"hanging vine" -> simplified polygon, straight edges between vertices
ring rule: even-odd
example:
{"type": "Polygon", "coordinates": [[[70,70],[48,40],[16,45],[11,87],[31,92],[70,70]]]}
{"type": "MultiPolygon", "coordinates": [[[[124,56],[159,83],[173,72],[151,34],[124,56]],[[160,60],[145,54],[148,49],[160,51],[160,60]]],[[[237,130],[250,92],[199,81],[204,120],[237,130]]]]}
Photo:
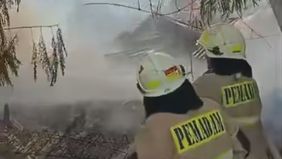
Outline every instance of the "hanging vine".
{"type": "Polygon", "coordinates": [[[59,64],[57,52],[57,44],[55,40],[54,35],[53,35],[52,39],[52,43],[51,43],[53,50],[52,58],[51,71],[52,69],[51,76],[52,76],[50,85],[52,86],[56,83],[57,79],[58,65],[59,64]]]}
{"type": "Polygon", "coordinates": [[[31,63],[33,67],[33,77],[36,82],[38,75],[38,69],[40,65],[44,71],[47,76],[47,79],[52,87],[57,81],[57,75],[58,65],[60,64],[63,76],[65,72],[65,58],[67,54],[65,45],[63,39],[62,32],[58,25],[40,26],[30,26],[10,27],[10,19],[9,10],[15,7],[18,13],[21,0],[0,0],[0,86],[14,86],[10,76],[18,76],[18,71],[21,63],[16,55],[16,47],[18,40],[16,35],[12,36],[6,35],[6,30],[11,31],[9,30],[20,29],[20,30],[27,29],[31,29],[32,37],[32,52],[31,63]],[[40,28],[40,30],[47,27],[56,27],[58,28],[56,37],[53,35],[52,39],[51,47],[53,51],[50,58],[48,51],[48,47],[45,42],[42,32],[41,33],[38,42],[35,42],[33,38],[32,28],[40,28]]]}
{"type": "Polygon", "coordinates": [[[57,81],[58,77],[58,70],[59,66],[60,66],[63,77],[65,73],[65,58],[67,57],[67,53],[61,30],[56,24],[55,27],[57,27],[56,35],[54,35],[53,30],[53,26],[44,26],[50,28],[52,34],[51,43],[51,48],[52,52],[48,52],[48,51],[42,32],[42,26],[30,26],[33,28],[40,27],[40,35],[38,44],[36,44],[33,40],[33,51],[32,60],[31,62],[33,65],[34,80],[36,81],[37,79],[38,65],[41,65],[42,70],[44,71],[47,77],[47,79],[50,83],[50,86],[54,86],[57,81]]]}
{"type": "Polygon", "coordinates": [[[34,79],[36,82],[37,78],[37,71],[38,57],[38,51],[36,43],[33,41],[33,45],[32,56],[32,62],[31,62],[33,66],[34,79]]]}
{"type": "Polygon", "coordinates": [[[0,86],[11,85],[12,87],[11,74],[18,77],[18,69],[20,65],[20,61],[18,60],[16,56],[16,52],[17,36],[14,36],[10,38],[7,37],[4,30],[4,27],[10,26],[10,22],[9,9],[16,5],[18,11],[19,9],[20,0],[0,0],[0,86]]]}
{"type": "Polygon", "coordinates": [[[59,57],[60,65],[62,73],[63,76],[65,73],[65,58],[67,55],[67,53],[65,45],[63,39],[62,32],[60,28],[58,28],[57,33],[57,44],[59,57]]]}
{"type": "MultiPolygon", "coordinates": [[[[65,61],[67,54],[66,47],[63,38],[62,31],[57,24],[56,25],[38,26],[26,26],[14,27],[4,28],[4,30],[25,29],[31,29],[32,43],[32,52],[31,63],[33,67],[33,75],[34,81],[37,81],[38,75],[38,66],[40,66],[45,73],[47,77],[47,81],[50,81],[50,86],[54,86],[57,81],[58,77],[58,69],[60,64],[61,72],[64,77],[65,71],[65,61]],[[52,52],[48,52],[48,48],[45,42],[44,37],[42,30],[44,28],[51,28],[52,37],[51,40],[51,46],[52,52]],[[32,29],[36,28],[40,28],[40,36],[37,44],[33,37],[33,33],[32,29]],[[57,28],[56,35],[54,35],[53,30],[54,26],[57,28]]],[[[15,45],[17,39],[15,35],[14,40],[11,41],[9,46],[6,50],[11,50],[11,49],[15,52],[13,53],[10,51],[14,58],[14,63],[11,63],[11,60],[9,60],[10,66],[9,68],[3,57],[0,58],[0,86],[10,85],[11,86],[13,85],[9,75],[8,68],[16,77],[18,74],[18,70],[20,65],[20,61],[16,58],[15,45]]]]}
{"type": "MultiPolygon", "coordinates": [[[[242,17],[242,14],[244,10],[248,8],[247,6],[249,1],[245,0],[201,0],[200,11],[201,16],[201,20],[208,24],[212,21],[213,18],[217,13],[221,15],[222,19],[224,20],[230,17],[231,14],[236,13],[240,17],[242,17]]],[[[257,7],[260,0],[252,0],[251,3],[253,7],[257,7]]]]}
{"type": "Polygon", "coordinates": [[[18,69],[21,63],[17,58],[16,55],[16,50],[15,46],[17,42],[17,36],[15,36],[9,41],[5,41],[4,44],[2,40],[0,51],[0,86],[11,85],[11,86],[13,85],[9,74],[9,71],[16,76],[18,76],[18,69]]]}
{"type": "Polygon", "coordinates": [[[47,80],[50,81],[50,78],[51,68],[49,59],[46,46],[43,36],[42,31],[41,31],[39,40],[38,44],[38,48],[39,60],[42,68],[45,72],[47,77],[47,80]]]}

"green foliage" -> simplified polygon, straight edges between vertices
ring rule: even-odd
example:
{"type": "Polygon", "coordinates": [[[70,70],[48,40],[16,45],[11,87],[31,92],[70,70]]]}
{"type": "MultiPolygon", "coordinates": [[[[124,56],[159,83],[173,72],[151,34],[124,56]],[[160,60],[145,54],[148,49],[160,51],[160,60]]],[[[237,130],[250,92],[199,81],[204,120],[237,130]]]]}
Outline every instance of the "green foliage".
{"type": "Polygon", "coordinates": [[[34,43],[33,44],[33,51],[32,60],[34,76],[34,79],[36,82],[37,78],[37,69],[39,65],[40,65],[42,69],[45,73],[47,77],[47,80],[50,82],[50,86],[55,86],[53,85],[57,82],[58,74],[58,69],[60,65],[61,71],[63,76],[65,72],[65,59],[67,55],[66,49],[65,46],[62,35],[62,32],[60,28],[58,28],[56,36],[53,35],[51,42],[52,52],[50,56],[47,51],[47,47],[42,34],[40,36],[38,44],[34,43]]]}
{"type": "Polygon", "coordinates": [[[37,61],[38,57],[38,51],[37,46],[35,42],[33,42],[33,46],[32,57],[32,61],[31,59],[32,62],[34,75],[34,79],[36,82],[37,78],[37,71],[38,59],[37,61]]]}
{"type": "Polygon", "coordinates": [[[9,72],[16,76],[18,76],[18,70],[20,63],[16,56],[16,51],[15,47],[17,42],[17,38],[15,35],[10,41],[6,41],[0,45],[0,86],[11,85],[12,87],[12,83],[10,77],[9,72]]]}
{"type": "MultiPolygon", "coordinates": [[[[213,18],[216,14],[220,14],[223,20],[225,20],[230,17],[233,13],[237,13],[239,17],[242,17],[242,14],[245,9],[247,9],[247,0],[201,0],[200,5],[200,7],[201,21],[206,24],[210,24],[213,18]]],[[[261,0],[252,0],[251,2],[253,6],[254,7],[258,5],[258,2],[261,0]]]]}
{"type": "Polygon", "coordinates": [[[67,53],[65,45],[63,39],[62,32],[60,28],[58,28],[57,33],[57,46],[59,57],[61,69],[63,76],[65,72],[64,70],[65,68],[65,56],[67,56],[67,53]]]}
{"type": "Polygon", "coordinates": [[[47,51],[46,45],[42,34],[41,33],[38,45],[38,48],[39,60],[41,64],[42,68],[45,72],[47,76],[47,79],[49,82],[50,78],[50,74],[51,70],[50,63],[47,51]]]}
{"type": "Polygon", "coordinates": [[[10,85],[13,86],[10,75],[18,76],[18,70],[20,63],[16,56],[16,52],[17,36],[15,36],[10,39],[7,38],[5,34],[4,27],[9,26],[10,26],[10,24],[9,9],[13,6],[17,6],[17,10],[19,10],[18,5],[19,7],[20,1],[21,0],[0,0],[0,86],[10,85]]]}
{"type": "Polygon", "coordinates": [[[58,46],[56,42],[54,36],[52,39],[52,44],[53,52],[52,57],[51,70],[51,74],[52,76],[50,85],[53,86],[54,84],[55,82],[56,84],[57,79],[57,75],[59,62],[58,57],[58,49],[57,45],[58,46]]]}
{"type": "Polygon", "coordinates": [[[261,0],[171,0],[171,5],[175,5],[176,10],[165,13],[161,13],[161,5],[163,1],[159,0],[156,7],[153,5],[151,0],[144,0],[143,2],[149,3],[150,9],[141,8],[140,2],[137,0],[138,6],[134,6],[121,4],[117,3],[99,3],[97,2],[85,3],[85,5],[95,5],[97,6],[102,5],[106,6],[107,5],[119,7],[124,7],[124,8],[136,10],[145,13],[151,13],[153,18],[157,16],[164,16],[170,20],[180,24],[185,25],[191,29],[202,30],[207,26],[210,25],[215,16],[220,15],[223,21],[228,20],[235,12],[240,18],[245,9],[249,9],[251,6],[255,7],[259,5],[258,2],[261,0]],[[183,6],[179,6],[179,5],[181,1],[183,6]],[[178,17],[178,15],[183,15],[182,17],[178,17]]]}
{"type": "MultiPolygon", "coordinates": [[[[33,66],[33,70],[34,74],[33,77],[36,82],[38,75],[37,77],[39,65],[41,67],[47,76],[47,80],[50,82],[50,86],[53,86],[57,81],[58,66],[60,65],[63,76],[65,73],[65,58],[67,55],[66,48],[64,43],[61,29],[56,25],[52,25],[48,26],[32,26],[16,27],[13,29],[40,28],[41,32],[38,43],[33,41],[33,45],[31,63],[33,66]],[[51,43],[52,50],[51,57],[48,53],[47,47],[42,33],[42,28],[45,27],[53,29],[54,26],[57,26],[58,28],[56,36],[53,35],[51,43]]],[[[17,7],[17,11],[19,11],[19,7],[21,0],[0,0],[0,86],[14,86],[11,79],[11,75],[18,76],[18,70],[20,65],[20,61],[16,58],[16,53],[17,35],[8,40],[8,36],[6,34],[5,30],[10,30],[10,21],[9,10],[13,7],[17,7]]]]}

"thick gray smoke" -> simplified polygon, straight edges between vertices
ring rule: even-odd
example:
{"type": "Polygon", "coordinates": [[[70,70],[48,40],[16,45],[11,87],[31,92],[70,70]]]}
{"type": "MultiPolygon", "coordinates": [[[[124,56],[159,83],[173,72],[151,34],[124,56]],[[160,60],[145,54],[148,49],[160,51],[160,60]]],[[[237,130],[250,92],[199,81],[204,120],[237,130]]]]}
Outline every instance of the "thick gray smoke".
{"type": "Polygon", "coordinates": [[[257,81],[260,89],[260,94],[262,98],[263,108],[263,119],[265,130],[269,135],[270,138],[274,139],[277,144],[281,145],[282,135],[281,115],[282,111],[281,107],[279,107],[281,104],[281,85],[282,87],[281,74],[282,69],[281,60],[281,56],[282,50],[281,46],[282,40],[282,35],[272,10],[270,6],[268,5],[259,10],[256,14],[249,17],[244,20],[250,27],[254,29],[256,33],[253,32],[241,22],[238,22],[237,25],[243,32],[246,38],[247,46],[247,58],[250,63],[253,67],[254,77],[257,81]],[[265,19],[262,22],[261,18],[265,19]]]}
{"type": "MultiPolygon", "coordinates": [[[[32,34],[35,41],[37,41],[40,33],[39,29],[32,29],[11,31],[11,35],[17,33],[19,37],[18,55],[23,64],[20,70],[20,76],[13,79],[15,88],[0,88],[0,101],[1,105],[7,102],[10,104],[13,117],[19,119],[27,128],[38,129],[36,128],[48,127],[58,129],[62,129],[70,123],[73,117],[77,112],[79,107],[88,111],[86,117],[86,126],[90,126],[97,123],[110,130],[132,131],[131,129],[136,127],[142,118],[140,115],[143,111],[140,102],[135,99],[141,99],[135,85],[135,67],[126,67],[118,68],[119,63],[115,66],[109,65],[109,62],[104,59],[104,54],[112,51],[114,38],[124,31],[131,31],[135,28],[148,16],[121,8],[103,7],[85,7],[82,2],[75,0],[64,0],[60,1],[50,0],[29,0],[22,2],[19,14],[12,11],[12,26],[41,25],[46,25],[59,23],[62,29],[69,55],[67,61],[66,76],[60,77],[55,87],[50,87],[43,72],[39,74],[40,77],[36,83],[33,81],[32,68],[30,63],[32,46],[32,34]],[[130,104],[124,104],[129,101],[137,101],[130,104]],[[138,108],[135,108],[137,102],[138,108]]],[[[43,34],[46,42],[50,43],[52,31],[48,28],[43,30],[43,34]]]]}
{"type": "MultiPolygon", "coordinates": [[[[124,103],[128,101],[140,101],[141,97],[136,88],[135,73],[135,65],[127,65],[130,61],[124,61],[125,65],[120,62],[114,62],[108,61],[104,58],[104,54],[119,51],[114,40],[121,32],[133,32],[145,20],[147,20],[150,15],[127,9],[107,6],[103,7],[84,6],[83,2],[75,0],[64,0],[60,1],[52,0],[30,0],[28,1],[23,1],[19,13],[12,12],[12,26],[33,25],[46,25],[59,23],[63,31],[63,34],[69,54],[67,61],[66,76],[60,77],[55,87],[50,87],[43,72],[39,74],[40,77],[35,84],[32,78],[32,67],[30,63],[32,44],[32,34],[35,41],[37,41],[40,33],[39,29],[11,31],[11,34],[18,33],[19,37],[18,55],[23,63],[20,72],[20,77],[14,79],[15,88],[0,88],[1,99],[1,103],[10,103],[11,107],[15,106],[14,110],[21,110],[17,107],[22,107],[21,113],[16,115],[16,117],[34,126],[31,127],[40,127],[40,125],[54,125],[51,127],[59,127],[65,124],[72,119],[69,119],[74,112],[69,110],[63,115],[57,113],[77,105],[83,107],[79,101],[89,101],[87,105],[95,110],[101,108],[108,111],[104,115],[107,120],[103,119],[103,124],[110,130],[123,128],[126,130],[139,126],[135,123],[140,123],[140,118],[135,118],[143,112],[140,102],[139,103],[139,108],[135,108],[136,104],[130,104],[124,107],[124,103]],[[43,115],[39,112],[46,112],[48,108],[48,115],[43,115]],[[62,121],[61,124],[54,124],[56,120],[62,121]],[[40,122],[36,123],[30,121],[47,121],[47,123],[40,122]]],[[[181,41],[185,36],[180,32],[173,31],[173,26],[165,27],[167,23],[159,22],[162,26],[161,33],[164,37],[177,46],[170,45],[175,54],[180,51],[185,52],[181,47],[185,46],[185,42],[181,41]],[[172,30],[170,34],[164,35],[172,30]],[[181,40],[177,40],[181,36],[181,40]]],[[[51,29],[43,29],[43,34],[48,44],[51,39],[51,29]]],[[[196,37],[187,36],[186,40],[190,41],[196,37]]],[[[124,1],[125,4],[134,5],[131,1],[124,1]]],[[[147,4],[142,4],[142,6],[149,8],[147,4]]],[[[97,121],[91,118],[86,117],[91,121],[97,121]]],[[[144,28],[143,32],[150,32],[144,28]]],[[[154,24],[152,20],[149,23],[154,24]]],[[[124,47],[120,50],[128,48],[124,47]]]]}
{"type": "MultiPolygon", "coordinates": [[[[142,15],[135,14],[127,16],[123,9],[116,9],[105,7],[85,7],[81,2],[73,0],[55,1],[51,0],[47,1],[40,0],[40,1],[31,0],[22,2],[20,13],[12,15],[12,25],[16,26],[23,25],[54,24],[59,23],[63,30],[65,40],[69,54],[67,61],[67,71],[65,77],[61,77],[55,87],[49,87],[44,74],[40,74],[40,78],[37,83],[34,83],[32,77],[32,66],[30,65],[31,51],[31,46],[32,42],[30,30],[17,31],[20,40],[18,48],[18,53],[23,63],[20,72],[20,78],[14,78],[15,87],[10,91],[6,91],[11,89],[0,90],[2,95],[9,98],[4,99],[9,102],[17,102],[29,104],[44,103],[52,104],[61,103],[70,103],[79,100],[88,100],[103,99],[107,100],[116,99],[138,98],[138,94],[135,88],[134,78],[135,73],[130,71],[136,68],[130,68],[127,70],[114,70],[109,67],[105,61],[103,54],[108,53],[112,47],[112,41],[120,32],[132,29],[138,24],[137,19],[142,19],[142,15]]],[[[42,30],[46,41],[49,42],[51,33],[49,28],[42,30]]],[[[34,38],[38,41],[39,29],[33,29],[34,38]]]]}
{"type": "MultiPolygon", "coordinates": [[[[133,124],[141,122],[132,120],[135,116],[131,114],[132,109],[136,112],[143,110],[135,109],[133,104],[128,108],[121,108],[125,101],[140,100],[141,98],[135,86],[135,69],[134,65],[125,65],[118,62],[112,63],[108,61],[104,58],[104,54],[119,51],[114,40],[120,33],[125,32],[131,33],[143,22],[148,18],[148,15],[135,11],[117,7],[86,7],[82,5],[82,1],[72,0],[27,0],[22,2],[20,13],[13,13],[12,20],[12,25],[31,25],[60,23],[63,30],[64,36],[69,54],[67,61],[66,77],[61,77],[55,87],[50,88],[45,78],[44,74],[40,74],[40,78],[37,83],[34,83],[32,77],[32,66],[30,65],[31,51],[31,35],[30,30],[11,32],[18,33],[20,42],[19,41],[18,52],[23,64],[21,69],[19,78],[14,78],[15,88],[0,88],[1,104],[8,102],[13,106],[19,104],[22,106],[22,113],[34,114],[33,109],[24,109],[27,105],[31,107],[42,107],[37,112],[44,111],[44,107],[52,107],[49,105],[54,105],[54,112],[64,112],[64,105],[75,105],[83,107],[78,101],[87,101],[86,105],[92,108],[103,108],[102,112],[106,109],[106,115],[107,120],[98,118],[96,119],[91,118],[94,113],[85,117],[91,121],[99,121],[103,120],[108,129],[117,129],[121,128],[128,129],[137,125],[133,124]]],[[[245,34],[246,38],[251,40],[247,40],[247,54],[249,62],[252,64],[255,77],[258,81],[264,106],[263,112],[266,128],[277,131],[281,129],[281,125],[278,114],[282,111],[278,106],[281,98],[281,78],[281,35],[272,11],[269,6],[261,9],[258,14],[247,18],[245,21],[249,24],[260,34],[267,37],[263,39],[253,33],[241,23],[236,23],[245,34]]],[[[184,39],[179,32],[168,27],[163,27],[158,33],[172,32],[172,33],[161,37],[175,41],[180,37],[184,39]],[[174,34],[178,36],[171,36],[169,36],[174,34]]],[[[61,113],[50,113],[50,116],[42,117],[41,121],[50,120],[51,125],[57,123],[49,119],[59,120],[66,124],[70,120],[68,115],[64,118],[56,118],[61,113]]],[[[176,52],[181,51],[183,55],[186,50],[182,48],[186,41],[180,44],[177,42],[170,46],[176,52]]],[[[203,63],[197,62],[195,65],[196,77],[199,76],[205,67],[203,63]]],[[[50,36],[50,29],[43,30],[47,41],[50,36]]],[[[32,30],[36,41],[38,39],[39,30],[32,30]]],[[[65,109],[69,109],[70,119],[74,113],[70,107],[65,109]]],[[[132,4],[132,1],[124,1],[125,4],[132,4]]],[[[189,37],[188,42],[195,37],[189,37]]],[[[55,124],[51,127],[61,127],[55,124]]],[[[33,120],[37,117],[30,119],[33,120]]]]}

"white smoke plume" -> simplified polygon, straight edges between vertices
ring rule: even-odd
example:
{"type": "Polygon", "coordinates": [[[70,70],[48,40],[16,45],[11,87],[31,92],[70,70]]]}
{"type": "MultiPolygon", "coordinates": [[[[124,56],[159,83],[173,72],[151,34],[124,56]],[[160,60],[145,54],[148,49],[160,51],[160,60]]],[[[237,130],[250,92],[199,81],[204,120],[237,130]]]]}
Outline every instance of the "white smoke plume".
{"type": "MultiPolygon", "coordinates": [[[[108,6],[104,7],[85,7],[82,1],[72,0],[27,0],[22,2],[20,13],[13,13],[11,25],[17,26],[22,25],[52,24],[59,23],[62,29],[69,55],[67,59],[66,77],[61,77],[55,87],[49,87],[43,73],[37,83],[34,83],[32,77],[32,67],[30,63],[31,53],[31,39],[30,30],[18,31],[19,39],[18,53],[23,63],[20,72],[20,78],[14,78],[14,88],[0,88],[1,104],[8,102],[12,106],[20,103],[22,107],[28,105],[36,107],[47,107],[51,105],[60,107],[60,104],[76,105],[78,101],[90,101],[90,103],[99,101],[118,101],[108,109],[117,111],[110,111],[108,118],[104,123],[109,129],[122,127],[126,129],[141,121],[131,121],[135,117],[131,115],[129,110],[123,111],[119,108],[124,101],[137,100],[142,99],[135,86],[135,68],[131,67],[119,67],[118,62],[110,66],[104,58],[104,54],[113,51],[113,39],[122,32],[127,31],[133,31],[149,15],[134,11],[122,8],[108,6]]],[[[247,40],[247,54],[249,62],[253,65],[254,75],[258,82],[260,88],[262,99],[264,105],[263,112],[266,128],[275,127],[275,131],[282,128],[278,114],[282,111],[279,107],[281,90],[281,51],[281,34],[270,6],[261,9],[256,15],[248,17],[245,21],[253,27],[258,32],[266,37],[263,39],[255,37],[251,40],[247,40]]],[[[86,104],[93,108],[107,107],[106,103],[102,104],[86,104]]],[[[245,35],[248,39],[253,35],[242,24],[242,30],[246,31],[245,35]]],[[[203,63],[197,63],[197,69],[202,71],[205,66],[200,65],[203,63]]],[[[44,34],[48,39],[49,31],[45,29],[44,34]]],[[[35,38],[39,31],[34,30],[35,38]]]]}

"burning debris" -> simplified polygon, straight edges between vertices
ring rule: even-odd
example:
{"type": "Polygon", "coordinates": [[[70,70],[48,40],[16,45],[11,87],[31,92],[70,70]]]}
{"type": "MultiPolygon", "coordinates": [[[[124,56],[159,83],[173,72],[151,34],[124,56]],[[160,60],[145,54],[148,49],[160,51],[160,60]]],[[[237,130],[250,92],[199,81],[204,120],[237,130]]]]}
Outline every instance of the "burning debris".
{"type": "Polygon", "coordinates": [[[8,144],[12,146],[14,154],[28,156],[35,158],[44,157],[47,159],[59,159],[63,158],[74,159],[98,159],[111,158],[118,155],[125,159],[127,156],[127,149],[130,142],[128,136],[124,135],[114,135],[108,136],[101,133],[79,134],[72,134],[68,135],[58,132],[53,132],[48,130],[44,130],[39,132],[27,132],[29,131],[22,132],[16,131],[9,133],[8,140],[8,144]]]}
{"type": "Polygon", "coordinates": [[[100,128],[99,123],[94,124],[91,128],[85,128],[86,124],[86,112],[85,108],[79,108],[71,123],[62,131],[49,128],[42,128],[39,130],[32,130],[17,126],[15,125],[20,123],[12,122],[11,126],[6,126],[6,123],[10,123],[10,117],[9,108],[5,107],[4,120],[0,124],[1,128],[0,135],[0,147],[3,146],[9,149],[9,155],[2,152],[0,148],[1,155],[8,155],[7,158],[21,158],[37,159],[41,158],[50,159],[103,159],[107,158],[122,159],[127,159],[135,156],[132,156],[132,145],[130,145],[133,141],[133,134],[123,134],[119,132],[110,131],[100,128]]]}

